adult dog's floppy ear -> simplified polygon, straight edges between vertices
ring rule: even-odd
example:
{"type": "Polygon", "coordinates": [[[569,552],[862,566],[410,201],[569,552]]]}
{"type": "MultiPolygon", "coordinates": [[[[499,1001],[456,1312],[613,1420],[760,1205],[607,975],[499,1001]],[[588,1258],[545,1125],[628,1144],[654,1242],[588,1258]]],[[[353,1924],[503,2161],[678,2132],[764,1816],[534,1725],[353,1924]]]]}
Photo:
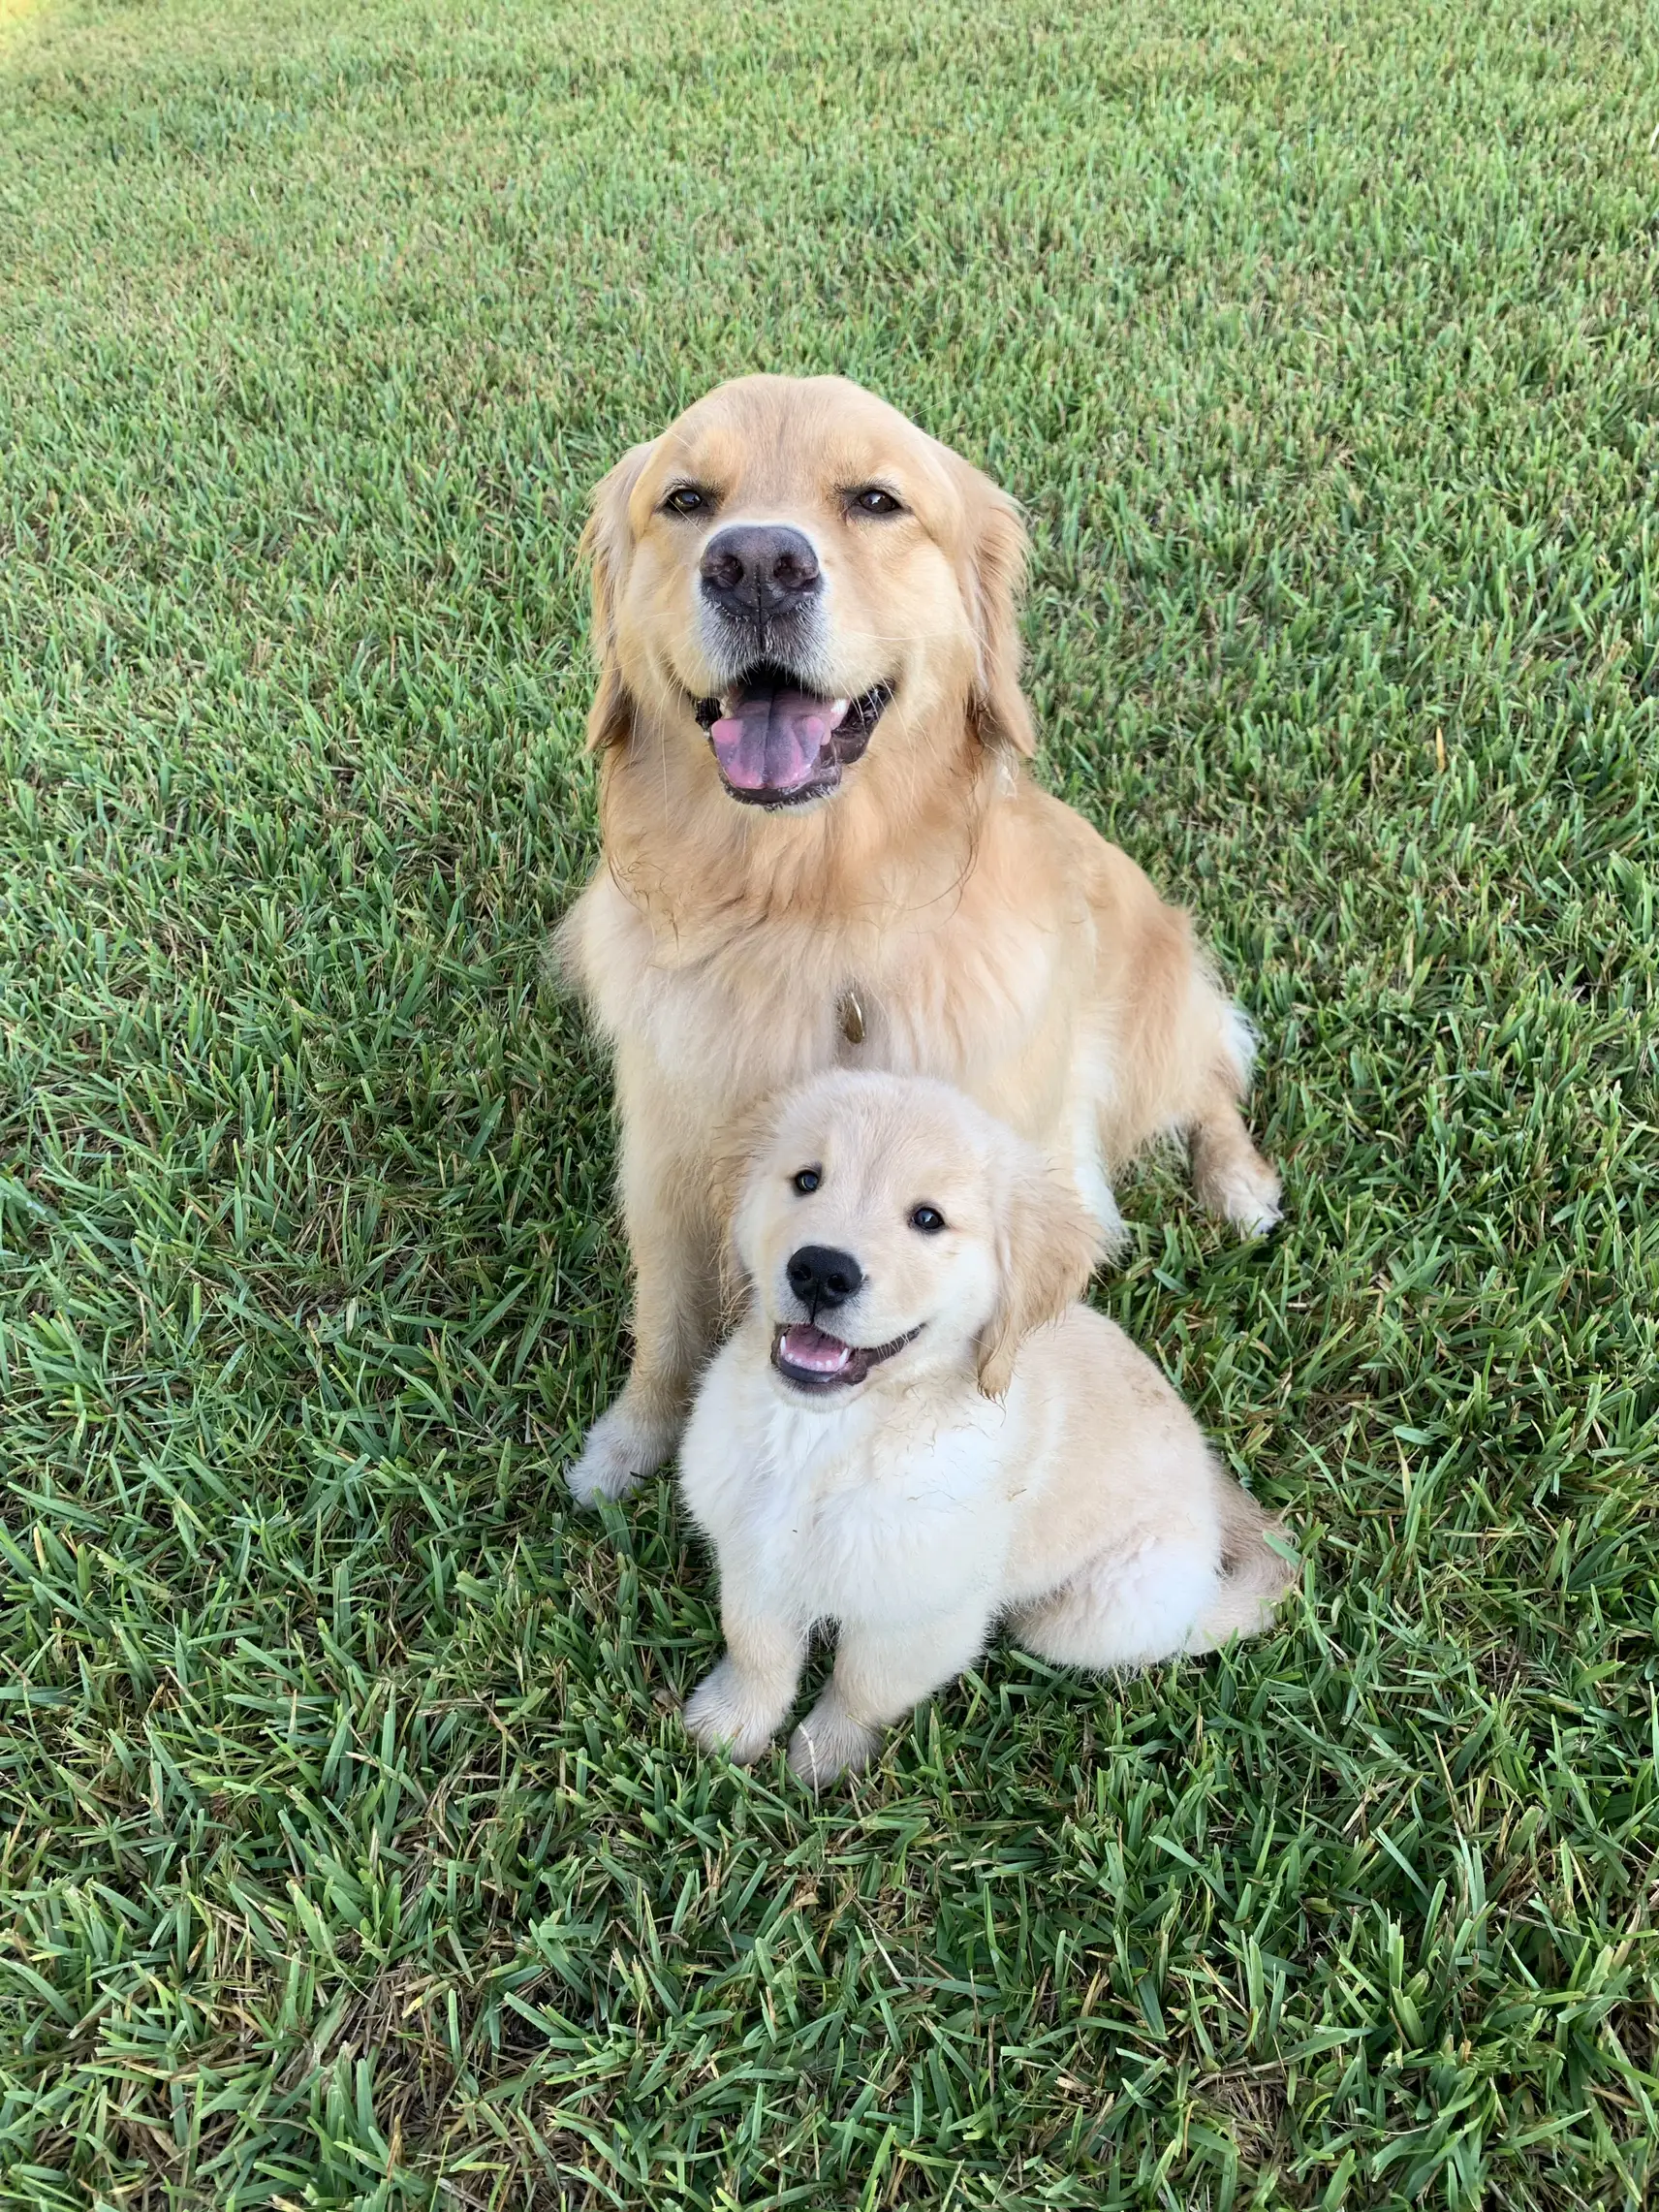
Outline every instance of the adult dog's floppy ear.
{"type": "Polygon", "coordinates": [[[967,593],[976,641],[976,670],[970,705],[983,743],[1007,744],[1027,757],[1035,752],[1036,741],[1030,711],[1019,685],[1021,648],[1017,612],[1028,554],[1026,534],[1016,502],[984,476],[964,466],[969,533],[967,593]]]}
{"type": "Polygon", "coordinates": [[[579,553],[590,564],[592,594],[591,641],[599,671],[599,684],[587,722],[586,748],[592,752],[627,738],[631,725],[632,704],[618,669],[615,639],[615,607],[621,577],[633,545],[628,510],[633,490],[654,448],[654,441],[633,447],[597,486],[590,515],[579,542],[579,553]]]}
{"type": "Polygon", "coordinates": [[[1085,1287],[1102,1248],[1101,1231],[1071,1186],[1049,1172],[1033,1169],[1018,1176],[1008,1193],[998,1254],[1001,1281],[998,1303],[980,1337],[978,1347],[978,1381],[983,1395],[1000,1400],[1010,1387],[1019,1344],[1033,1330],[1057,1320],[1085,1287]]]}

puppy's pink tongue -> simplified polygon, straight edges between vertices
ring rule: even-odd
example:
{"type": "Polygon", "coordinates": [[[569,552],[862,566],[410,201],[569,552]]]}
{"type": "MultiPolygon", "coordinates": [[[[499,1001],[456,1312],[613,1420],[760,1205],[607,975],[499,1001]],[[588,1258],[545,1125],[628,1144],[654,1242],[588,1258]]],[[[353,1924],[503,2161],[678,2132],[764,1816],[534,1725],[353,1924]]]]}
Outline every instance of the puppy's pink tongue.
{"type": "Polygon", "coordinates": [[[823,1375],[832,1375],[841,1371],[851,1359],[851,1349],[847,1344],[808,1324],[800,1324],[785,1331],[780,1347],[782,1355],[790,1365],[803,1371],[823,1375]]]}
{"type": "Polygon", "coordinates": [[[838,719],[833,704],[798,690],[758,688],[739,697],[731,712],[714,721],[709,733],[716,758],[728,783],[738,790],[791,792],[810,780],[829,735],[838,719]]]}

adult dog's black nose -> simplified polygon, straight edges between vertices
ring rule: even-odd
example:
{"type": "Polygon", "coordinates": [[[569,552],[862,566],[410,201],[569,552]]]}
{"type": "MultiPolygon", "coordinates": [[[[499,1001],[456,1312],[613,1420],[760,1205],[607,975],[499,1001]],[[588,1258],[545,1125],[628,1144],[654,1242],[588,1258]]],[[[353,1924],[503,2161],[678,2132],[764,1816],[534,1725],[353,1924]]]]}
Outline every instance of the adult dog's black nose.
{"type": "Polygon", "coordinates": [[[704,593],[730,614],[766,619],[798,606],[820,588],[820,567],[812,545],[800,531],[785,525],[735,524],[714,534],[704,551],[701,567],[704,593]]]}
{"type": "Polygon", "coordinates": [[[798,1248],[787,1262],[786,1275],[797,1296],[807,1306],[814,1320],[822,1309],[837,1307],[858,1291],[864,1278],[857,1260],[847,1252],[830,1248],[809,1246],[798,1248]]]}

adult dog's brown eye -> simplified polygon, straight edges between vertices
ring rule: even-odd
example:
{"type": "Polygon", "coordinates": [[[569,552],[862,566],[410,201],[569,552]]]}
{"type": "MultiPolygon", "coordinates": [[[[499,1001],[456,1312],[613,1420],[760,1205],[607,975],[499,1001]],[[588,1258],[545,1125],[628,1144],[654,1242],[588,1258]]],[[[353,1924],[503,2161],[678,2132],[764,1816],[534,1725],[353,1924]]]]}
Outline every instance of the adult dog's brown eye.
{"type": "Polygon", "coordinates": [[[891,516],[903,511],[899,500],[884,489],[871,486],[853,493],[851,504],[856,511],[872,516],[891,516]]]}
{"type": "Polygon", "coordinates": [[[663,502],[665,508],[680,515],[690,515],[705,511],[710,506],[709,495],[695,486],[678,486],[669,492],[663,502]]]}
{"type": "Polygon", "coordinates": [[[822,1181],[821,1170],[815,1167],[801,1169],[792,1179],[793,1187],[798,1194],[807,1195],[817,1190],[822,1181]]]}
{"type": "Polygon", "coordinates": [[[914,1209],[909,1217],[910,1225],[925,1234],[934,1235],[944,1230],[947,1224],[943,1216],[936,1208],[923,1204],[914,1209]]]}

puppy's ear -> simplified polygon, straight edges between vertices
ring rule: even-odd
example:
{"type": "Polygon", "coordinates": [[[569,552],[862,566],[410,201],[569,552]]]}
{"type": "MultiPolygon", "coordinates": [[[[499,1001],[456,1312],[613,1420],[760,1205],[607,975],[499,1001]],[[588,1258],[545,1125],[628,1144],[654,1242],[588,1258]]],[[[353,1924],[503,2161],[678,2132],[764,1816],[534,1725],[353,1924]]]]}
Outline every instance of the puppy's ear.
{"type": "Polygon", "coordinates": [[[592,593],[591,642],[599,669],[599,683],[587,722],[586,744],[590,752],[626,739],[631,727],[633,703],[622,680],[617,662],[615,636],[615,606],[621,576],[633,545],[628,510],[632,492],[654,449],[654,440],[632,448],[605,477],[595,491],[591,513],[579,542],[579,553],[590,565],[592,593]]]}
{"type": "Polygon", "coordinates": [[[1028,554],[1026,534],[1016,502],[983,475],[969,468],[966,490],[969,531],[968,599],[976,639],[976,676],[970,705],[982,741],[988,745],[1007,744],[1026,757],[1035,753],[1036,739],[1029,708],[1019,685],[1021,648],[1017,613],[1028,554]]]}
{"type": "Polygon", "coordinates": [[[717,1237],[720,1312],[723,1329],[735,1326],[744,1311],[752,1285],[736,1242],[736,1226],[739,1208],[760,1155],[770,1147],[777,1122],[777,1100],[774,1094],[749,1105],[717,1130],[708,1156],[708,1197],[717,1237]]]}
{"type": "Polygon", "coordinates": [[[1020,1343],[1033,1330],[1058,1320],[1072,1302],[1080,1295],[1101,1253],[1103,1241],[1099,1228],[1071,1186],[1051,1173],[1034,1169],[1017,1177],[1008,1195],[999,1250],[1001,1286],[998,1304],[978,1341],[978,1385],[985,1396],[1000,1399],[1008,1391],[1020,1343]]]}

